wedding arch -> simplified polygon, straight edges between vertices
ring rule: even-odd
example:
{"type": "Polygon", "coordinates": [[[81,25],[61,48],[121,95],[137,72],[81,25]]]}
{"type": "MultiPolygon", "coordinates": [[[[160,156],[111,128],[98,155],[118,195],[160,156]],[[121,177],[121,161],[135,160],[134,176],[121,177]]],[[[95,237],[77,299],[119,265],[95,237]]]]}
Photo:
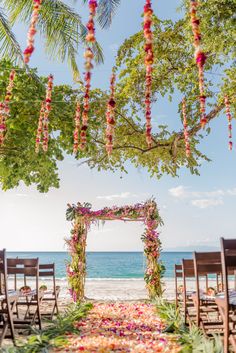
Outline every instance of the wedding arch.
{"type": "Polygon", "coordinates": [[[71,231],[71,237],[66,240],[71,259],[67,266],[67,272],[71,295],[74,301],[80,301],[84,299],[84,294],[86,271],[86,246],[87,234],[92,223],[97,223],[100,221],[109,221],[114,220],[144,222],[145,230],[141,238],[144,244],[144,252],[146,256],[146,269],[144,277],[149,295],[151,299],[161,295],[162,291],[161,284],[161,280],[162,264],[158,261],[161,248],[161,244],[157,230],[158,225],[163,224],[159,214],[157,205],[154,199],[150,199],[144,203],[139,203],[132,206],[115,206],[111,208],[107,207],[97,211],[93,211],[91,204],[87,203],[74,205],[68,205],[66,216],[68,221],[72,221],[73,227],[71,231]]]}

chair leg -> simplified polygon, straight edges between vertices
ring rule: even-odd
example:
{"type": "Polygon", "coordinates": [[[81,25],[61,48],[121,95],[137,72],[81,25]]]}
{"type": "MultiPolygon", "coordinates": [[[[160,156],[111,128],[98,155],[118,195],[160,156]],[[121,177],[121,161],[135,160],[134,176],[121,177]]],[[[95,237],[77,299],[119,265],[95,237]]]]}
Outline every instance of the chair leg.
{"type": "Polygon", "coordinates": [[[11,334],[12,340],[15,346],[16,342],[15,337],[14,324],[11,316],[9,319],[9,325],[11,334]]]}
{"type": "Polygon", "coordinates": [[[40,304],[38,303],[36,311],[37,312],[38,320],[39,329],[41,330],[42,328],[42,323],[40,309],[40,304]]]}
{"type": "Polygon", "coordinates": [[[58,301],[58,297],[56,297],[56,310],[57,316],[59,314],[59,310],[58,301]]]}
{"type": "Polygon", "coordinates": [[[50,318],[52,320],[54,315],[57,308],[56,307],[56,300],[54,304],[53,305],[53,306],[50,318]]]}
{"type": "Polygon", "coordinates": [[[42,328],[41,314],[40,313],[38,309],[38,313],[39,327],[40,331],[42,328]]]}
{"type": "Polygon", "coordinates": [[[225,328],[224,335],[224,353],[229,353],[229,332],[228,328],[225,328]]]}
{"type": "Polygon", "coordinates": [[[6,334],[7,333],[8,323],[9,322],[5,321],[3,326],[2,333],[0,339],[0,347],[1,347],[6,334]]]}

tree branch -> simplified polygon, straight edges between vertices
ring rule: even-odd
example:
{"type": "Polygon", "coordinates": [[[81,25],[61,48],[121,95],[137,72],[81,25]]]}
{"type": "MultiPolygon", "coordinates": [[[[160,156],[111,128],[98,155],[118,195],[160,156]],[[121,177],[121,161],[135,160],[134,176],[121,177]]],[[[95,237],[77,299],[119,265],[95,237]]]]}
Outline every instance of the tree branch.
{"type": "MultiPolygon", "coordinates": [[[[175,134],[173,141],[159,142],[153,139],[155,143],[152,147],[148,148],[142,148],[139,146],[133,145],[129,145],[115,146],[114,145],[113,150],[130,149],[138,150],[142,153],[146,153],[151,151],[160,147],[171,147],[171,151],[170,152],[173,158],[175,159],[177,155],[178,143],[179,141],[184,139],[184,131],[182,130],[175,134]]],[[[220,111],[224,108],[224,104],[222,103],[214,108],[206,117],[206,119],[207,123],[208,123],[216,117],[220,111]]],[[[119,112],[117,110],[117,114],[121,116],[132,128],[135,131],[140,134],[142,134],[145,132],[135,128],[129,119],[128,119],[123,115],[119,112]]],[[[191,129],[189,131],[189,136],[192,136],[202,129],[201,124],[199,123],[191,129]]],[[[104,146],[105,142],[98,140],[95,138],[93,138],[94,142],[104,146]]]]}

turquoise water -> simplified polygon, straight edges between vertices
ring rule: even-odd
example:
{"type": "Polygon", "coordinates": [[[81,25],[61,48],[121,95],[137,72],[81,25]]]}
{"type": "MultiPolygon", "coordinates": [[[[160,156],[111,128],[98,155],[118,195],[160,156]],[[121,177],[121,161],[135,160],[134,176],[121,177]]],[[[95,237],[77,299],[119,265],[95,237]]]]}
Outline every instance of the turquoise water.
{"type": "MultiPolygon", "coordinates": [[[[125,279],[132,278],[142,278],[144,273],[145,265],[145,258],[142,252],[87,252],[87,278],[97,278],[95,279],[104,278],[125,279]]],[[[66,278],[65,265],[69,258],[67,252],[8,252],[6,256],[10,257],[33,258],[38,257],[41,263],[55,263],[56,267],[56,278],[66,278]]],[[[180,263],[183,258],[192,258],[192,252],[164,252],[161,254],[161,258],[166,268],[165,277],[172,278],[174,265],[176,263],[180,263]]]]}

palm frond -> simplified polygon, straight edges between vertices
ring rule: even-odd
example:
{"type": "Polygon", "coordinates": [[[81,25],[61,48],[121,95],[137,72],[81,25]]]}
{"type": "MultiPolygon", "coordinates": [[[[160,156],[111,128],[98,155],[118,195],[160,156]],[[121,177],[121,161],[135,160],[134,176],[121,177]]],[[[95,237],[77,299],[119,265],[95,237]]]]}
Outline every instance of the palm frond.
{"type": "Polygon", "coordinates": [[[99,1],[98,14],[98,21],[102,28],[106,28],[110,26],[112,22],[113,17],[116,12],[117,7],[120,5],[120,0],[101,0],[99,1]]]}
{"type": "MultiPolygon", "coordinates": [[[[83,44],[85,40],[86,28],[83,24],[80,15],[76,13],[73,9],[60,0],[44,0],[40,13],[40,16],[38,25],[39,31],[45,39],[45,44],[46,52],[50,58],[56,59],[62,62],[67,60],[73,71],[74,78],[78,80],[80,75],[76,60],[80,44],[83,44]]],[[[13,24],[17,20],[27,23],[29,23],[32,12],[32,0],[18,0],[17,2],[14,0],[2,0],[10,14],[10,19],[13,24]]],[[[97,62],[101,62],[103,59],[100,48],[97,43],[95,53],[97,62]]]]}
{"type": "Polygon", "coordinates": [[[21,49],[19,44],[13,32],[12,31],[11,26],[2,8],[0,8],[0,48],[1,58],[8,58],[12,60],[15,64],[19,64],[24,66],[24,62],[21,49]]]}
{"type": "MultiPolygon", "coordinates": [[[[98,4],[98,11],[97,18],[99,23],[102,28],[106,28],[110,26],[112,22],[112,20],[117,8],[120,4],[121,0],[100,0],[98,4]]],[[[86,3],[89,1],[87,0],[83,0],[84,3],[86,3]]]]}

